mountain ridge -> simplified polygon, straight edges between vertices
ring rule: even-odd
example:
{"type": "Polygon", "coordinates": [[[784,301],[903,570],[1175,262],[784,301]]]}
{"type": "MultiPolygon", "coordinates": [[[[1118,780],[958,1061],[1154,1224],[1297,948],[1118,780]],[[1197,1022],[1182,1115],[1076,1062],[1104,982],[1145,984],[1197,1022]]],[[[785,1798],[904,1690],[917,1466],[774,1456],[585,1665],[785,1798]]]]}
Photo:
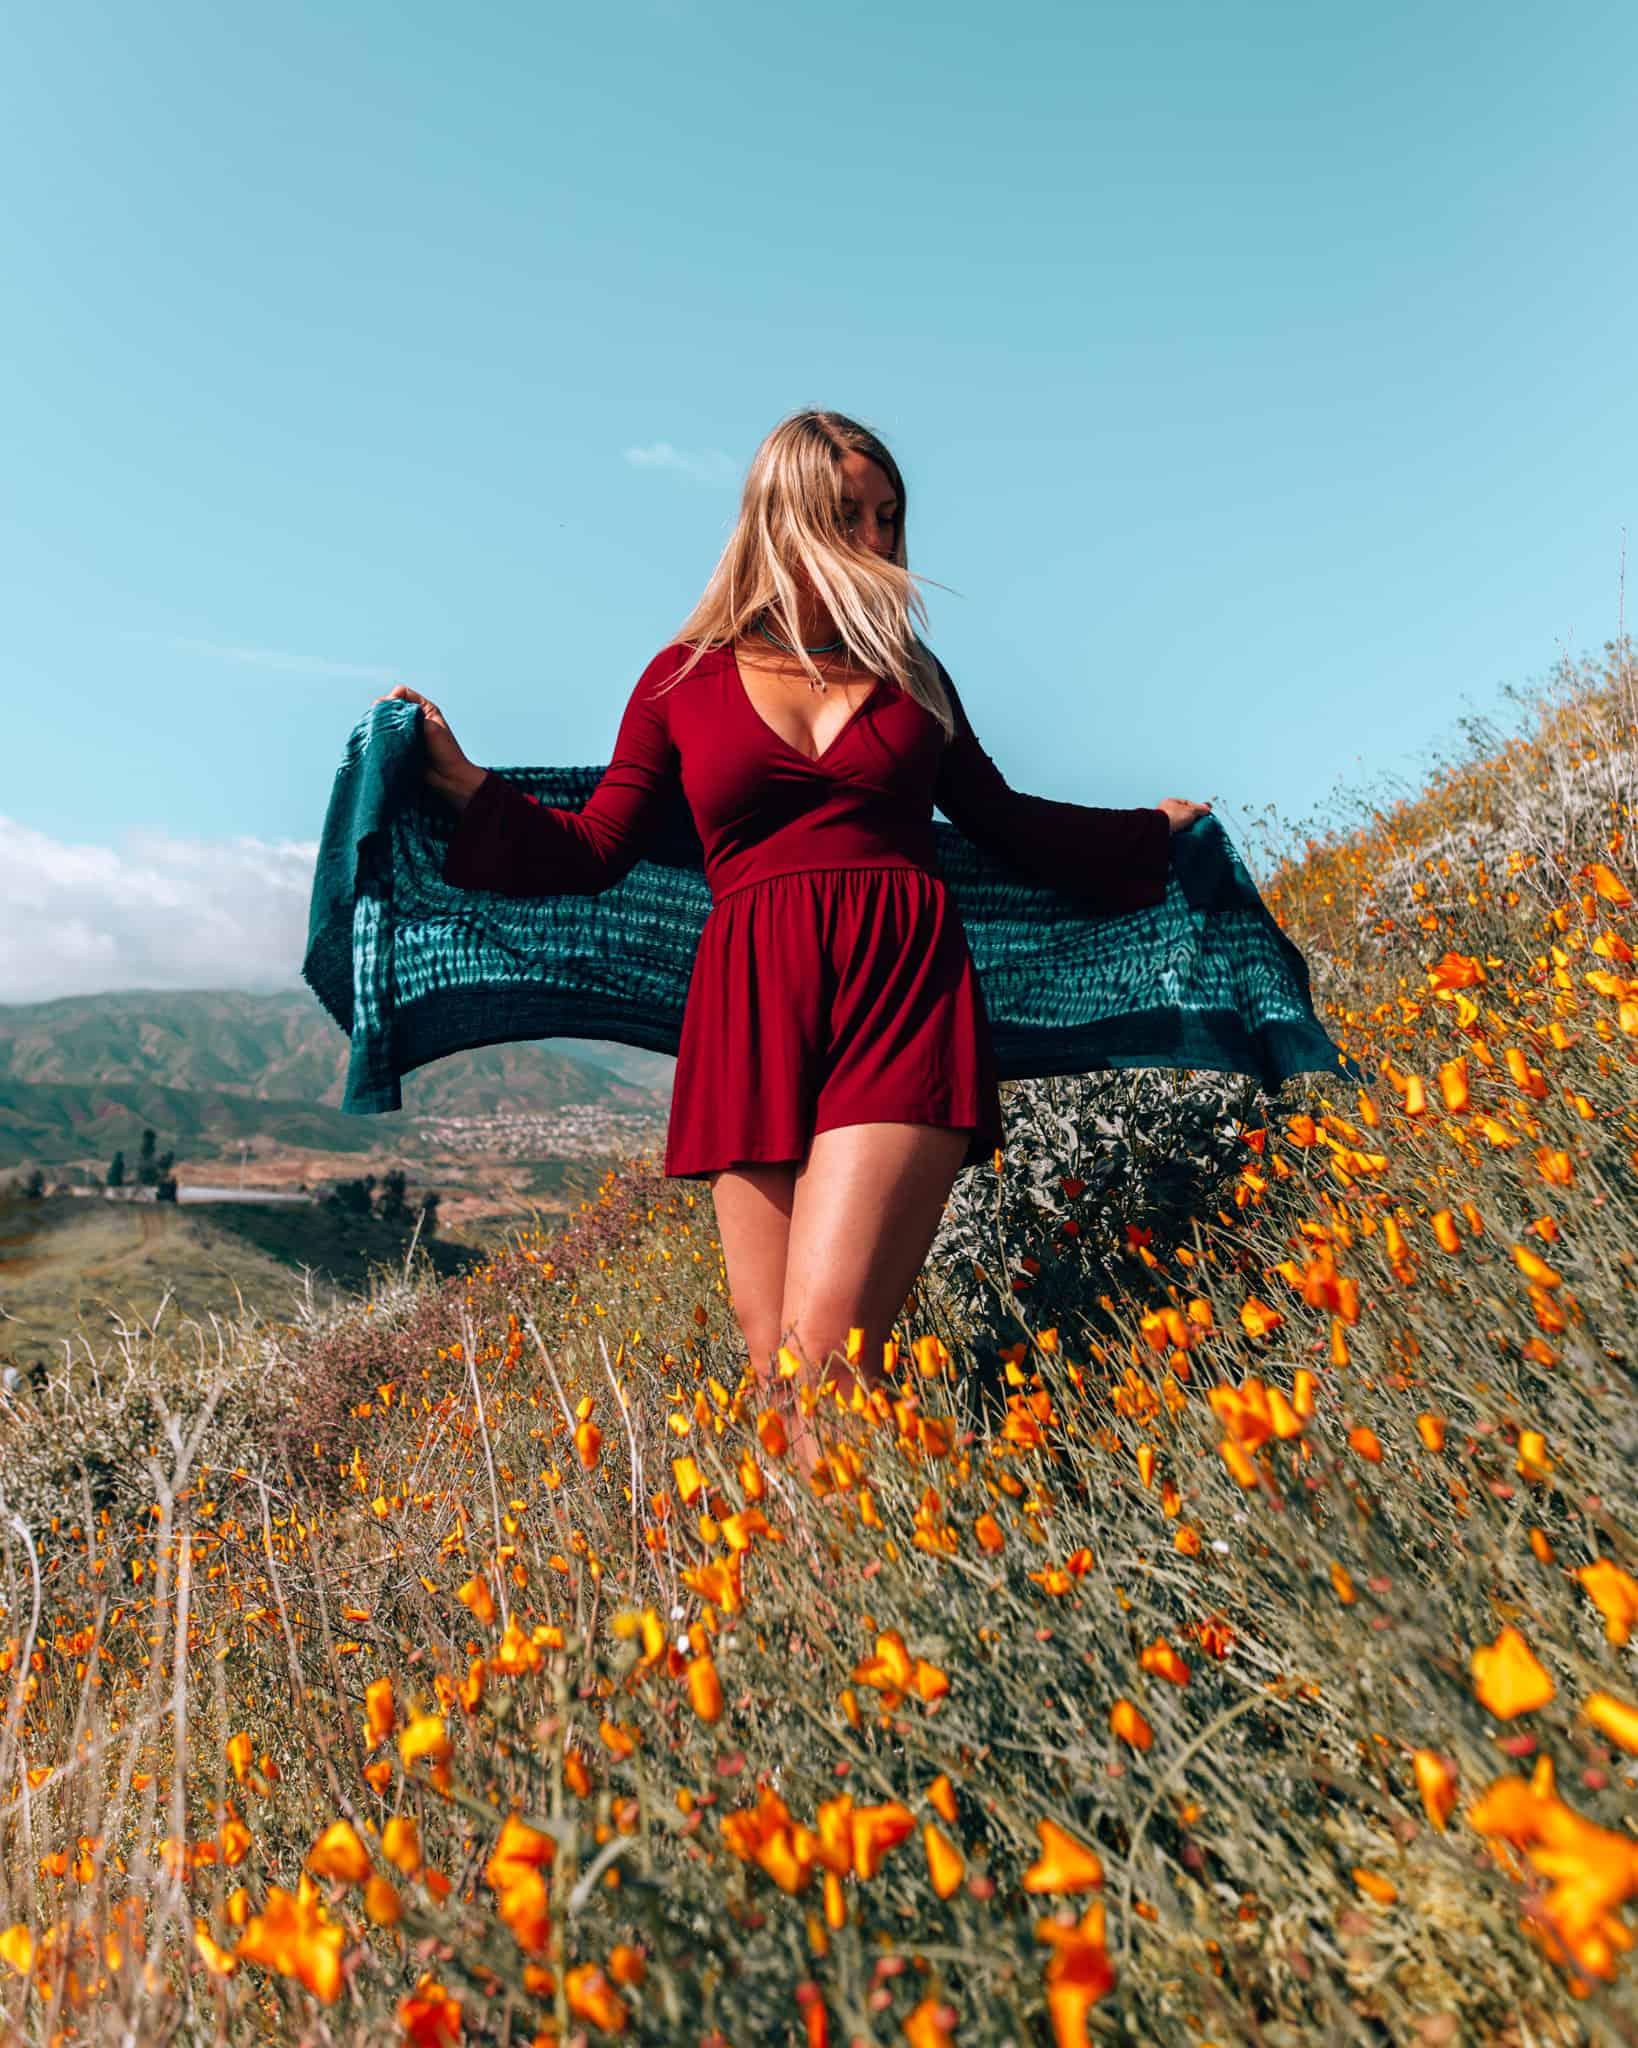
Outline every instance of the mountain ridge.
{"type": "MultiPolygon", "coordinates": [[[[347,1039],[305,990],[265,994],[229,990],[131,991],[0,1006],[0,1165],[62,1163],[127,1141],[132,1125],[150,1124],[178,1149],[209,1152],[263,1134],[289,1144],[339,1152],[367,1151],[401,1120],[357,1117],[340,1111],[348,1052],[347,1039]]],[[[672,1060],[605,1041],[549,1040],[503,1044],[458,1054],[404,1077],[404,1117],[482,1117],[523,1110],[538,1115],[577,1104],[662,1113],[669,1099],[672,1060]]]]}

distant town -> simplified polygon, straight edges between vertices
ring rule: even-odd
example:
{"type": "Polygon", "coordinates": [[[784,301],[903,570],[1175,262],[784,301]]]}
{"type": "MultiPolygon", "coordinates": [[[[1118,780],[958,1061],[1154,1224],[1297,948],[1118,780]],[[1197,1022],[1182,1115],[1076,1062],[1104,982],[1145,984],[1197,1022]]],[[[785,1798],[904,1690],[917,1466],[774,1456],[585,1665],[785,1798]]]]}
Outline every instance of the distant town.
{"type": "Polygon", "coordinates": [[[636,1153],[664,1140],[665,1120],[643,1112],[610,1108],[599,1103],[568,1104],[547,1112],[522,1111],[420,1118],[416,1122],[423,1148],[434,1153],[512,1159],[604,1159],[636,1153]]]}

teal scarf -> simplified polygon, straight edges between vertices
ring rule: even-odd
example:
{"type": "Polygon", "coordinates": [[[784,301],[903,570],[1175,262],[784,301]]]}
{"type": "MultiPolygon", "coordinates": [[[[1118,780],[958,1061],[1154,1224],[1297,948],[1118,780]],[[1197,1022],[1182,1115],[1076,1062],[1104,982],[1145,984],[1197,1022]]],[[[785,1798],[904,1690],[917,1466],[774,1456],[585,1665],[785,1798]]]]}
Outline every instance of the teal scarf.
{"type": "MultiPolygon", "coordinates": [[[[343,1109],[363,1114],[399,1110],[403,1074],[463,1048],[537,1038],[603,1038],[675,1055],[694,955],[711,901],[699,840],[679,789],[673,809],[630,874],[600,895],[522,899],[456,888],[441,878],[453,814],[423,789],[418,707],[396,699],[376,704],[349,735],[322,829],[303,976],[352,1042],[343,1109]]],[[[980,980],[1003,1080],[1147,1065],[1249,1074],[1271,1089],[1291,1074],[1359,1072],[1332,1041],[1312,1010],[1307,963],[1275,923],[1223,827],[1208,814],[1171,840],[1172,874],[1159,907],[1100,917],[987,855],[951,824],[933,825],[943,877],[959,910],[980,980]]],[[[498,771],[549,806],[579,811],[605,771],[594,767],[498,771]]]]}

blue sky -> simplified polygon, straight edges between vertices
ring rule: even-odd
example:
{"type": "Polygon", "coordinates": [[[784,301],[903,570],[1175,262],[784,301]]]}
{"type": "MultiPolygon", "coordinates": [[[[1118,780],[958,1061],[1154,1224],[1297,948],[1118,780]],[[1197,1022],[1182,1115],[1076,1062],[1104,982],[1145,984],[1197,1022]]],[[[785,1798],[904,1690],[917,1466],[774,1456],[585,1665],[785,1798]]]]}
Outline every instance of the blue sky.
{"type": "Polygon", "coordinates": [[[1638,523],[1638,268],[1634,264],[1638,18],[1628,6],[954,5],[387,5],[115,8],[66,0],[0,17],[5,345],[0,352],[0,683],[7,855],[39,928],[13,944],[0,998],[142,969],[92,928],[74,961],[50,955],[62,865],[79,860],[75,914],[97,924],[97,874],[208,872],[223,841],[255,841],[279,861],[316,835],[342,737],[372,695],[396,678],[432,691],[482,762],[603,762],[634,677],[690,606],[728,531],[738,473],[769,425],[806,402],[852,410],[886,434],[909,478],[911,564],[933,578],[933,634],[988,748],[1017,786],[1100,804],[1210,797],[1230,825],[1268,804],[1295,818],[1366,775],[1409,768],[1471,706],[1614,633],[1622,530],[1638,523]]]}

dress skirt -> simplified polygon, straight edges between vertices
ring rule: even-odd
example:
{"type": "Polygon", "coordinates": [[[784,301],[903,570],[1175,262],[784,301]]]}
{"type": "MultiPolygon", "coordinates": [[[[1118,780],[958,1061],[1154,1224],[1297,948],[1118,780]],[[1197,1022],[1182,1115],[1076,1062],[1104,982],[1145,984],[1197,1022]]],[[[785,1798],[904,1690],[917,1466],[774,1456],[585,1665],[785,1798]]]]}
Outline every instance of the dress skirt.
{"type": "Polygon", "coordinates": [[[963,926],[941,878],[919,867],[881,865],[806,869],[746,883],[714,900],[696,954],[681,1032],[665,1158],[668,1177],[703,1177],[734,1164],[801,1161],[814,1134],[838,1125],[882,1121],[922,1123],[969,1131],[963,1166],[987,1162],[1003,1142],[1000,1098],[989,1022],[963,926]]]}

